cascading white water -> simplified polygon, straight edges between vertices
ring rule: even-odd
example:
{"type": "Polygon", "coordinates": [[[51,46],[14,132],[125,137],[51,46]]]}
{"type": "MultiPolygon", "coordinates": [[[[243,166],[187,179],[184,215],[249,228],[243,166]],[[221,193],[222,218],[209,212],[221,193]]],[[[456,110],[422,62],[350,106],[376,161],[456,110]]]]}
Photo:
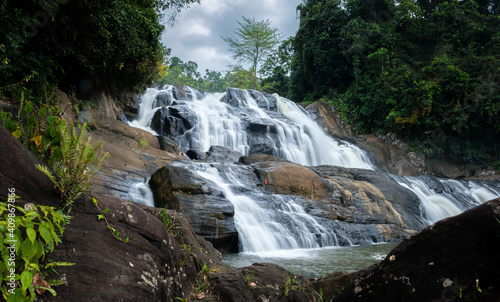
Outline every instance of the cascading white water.
{"type": "Polygon", "coordinates": [[[247,141],[247,135],[245,129],[242,124],[240,117],[229,112],[228,105],[220,101],[223,94],[218,93],[214,94],[210,94],[201,100],[195,100],[191,102],[186,102],[186,106],[197,114],[198,123],[176,140],[182,150],[186,150],[190,149],[204,151],[208,151],[211,146],[223,146],[239,152],[243,154],[248,154],[249,147],[247,141]]]}
{"type": "MultiPolygon", "coordinates": [[[[195,99],[189,100],[182,100],[182,106],[185,106],[196,115],[196,123],[192,128],[174,138],[181,150],[185,151],[190,150],[208,151],[210,147],[215,145],[222,146],[238,151],[244,155],[248,155],[250,148],[248,140],[248,132],[243,117],[250,116],[255,119],[269,124],[267,135],[276,156],[307,166],[312,166],[325,164],[353,168],[374,169],[365,152],[351,144],[334,139],[326,134],[309,116],[306,112],[290,101],[276,96],[278,108],[282,121],[270,115],[270,112],[259,107],[255,99],[245,90],[243,98],[238,98],[238,111],[235,107],[220,101],[224,94],[208,94],[201,99],[197,99],[196,94],[190,87],[185,87],[195,99]],[[272,142],[270,132],[272,127],[276,129],[276,141],[272,142]]],[[[138,116],[130,125],[144,129],[154,133],[150,126],[154,114],[159,108],[155,100],[155,95],[159,93],[169,93],[172,97],[172,86],[168,86],[165,90],[149,89],[142,98],[138,116]]]]}
{"type": "Polygon", "coordinates": [[[220,171],[212,165],[198,163],[192,167],[198,174],[223,191],[226,198],[233,204],[235,214],[234,219],[239,235],[242,252],[255,253],[304,248],[315,248],[339,245],[335,233],[327,230],[316,221],[313,217],[306,213],[302,205],[298,204],[292,200],[286,200],[278,195],[273,195],[278,204],[278,209],[266,208],[258,204],[255,199],[245,195],[233,193],[232,187],[239,186],[244,188],[248,185],[239,181],[234,169],[228,169],[227,164],[224,170],[220,171]]]}
{"type": "Polygon", "coordinates": [[[415,193],[421,202],[421,215],[423,220],[429,225],[439,220],[459,214],[464,211],[480,204],[486,201],[500,196],[500,191],[496,188],[492,187],[473,181],[462,181],[447,179],[438,179],[439,191],[430,187],[424,180],[424,178],[416,176],[401,176],[391,175],[399,184],[415,193]]]}
{"type": "Polygon", "coordinates": [[[293,102],[286,101],[276,94],[278,111],[299,126],[300,131],[300,135],[283,135],[283,141],[286,146],[283,151],[288,156],[282,156],[285,158],[292,158],[292,160],[300,163],[304,161],[313,166],[322,164],[327,165],[334,165],[346,167],[361,168],[373,170],[374,168],[367,156],[362,150],[346,142],[334,139],[327,135],[314,120],[312,120],[304,109],[293,102]],[[292,144],[289,142],[293,142],[296,136],[301,142],[296,142],[292,144]],[[306,160],[298,159],[303,156],[307,157],[306,160]]]}
{"type": "Polygon", "coordinates": [[[154,201],[153,194],[148,184],[146,183],[141,182],[133,184],[130,188],[129,193],[130,200],[134,202],[148,206],[153,207],[155,206],[154,201]]]}
{"type": "Polygon", "coordinates": [[[128,123],[130,124],[128,125],[145,130],[155,135],[159,135],[155,131],[151,129],[150,125],[153,117],[156,111],[162,107],[156,104],[156,97],[158,93],[158,90],[153,88],[148,88],[145,94],[141,97],[141,101],[139,107],[139,111],[136,119],[128,123]]]}

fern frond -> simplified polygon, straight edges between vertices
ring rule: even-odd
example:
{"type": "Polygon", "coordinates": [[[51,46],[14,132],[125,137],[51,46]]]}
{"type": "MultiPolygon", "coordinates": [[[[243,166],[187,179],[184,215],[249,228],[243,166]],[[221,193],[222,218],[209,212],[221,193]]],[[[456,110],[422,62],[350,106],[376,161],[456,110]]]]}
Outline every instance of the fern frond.
{"type": "Polygon", "coordinates": [[[55,177],[49,169],[48,167],[42,165],[36,164],[35,167],[40,171],[49,177],[49,178],[61,191],[61,184],[57,178],[55,177]]]}

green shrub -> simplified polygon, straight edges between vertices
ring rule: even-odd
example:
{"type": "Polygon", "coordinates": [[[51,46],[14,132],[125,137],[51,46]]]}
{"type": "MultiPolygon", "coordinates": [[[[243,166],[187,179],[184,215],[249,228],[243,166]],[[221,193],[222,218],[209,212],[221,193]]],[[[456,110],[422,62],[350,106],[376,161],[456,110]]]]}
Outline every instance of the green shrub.
{"type": "Polygon", "coordinates": [[[0,120],[6,129],[10,131],[13,135],[20,140],[22,144],[32,152],[36,156],[44,162],[49,162],[52,158],[57,160],[61,157],[60,142],[61,138],[57,129],[61,124],[66,123],[60,117],[60,108],[51,104],[52,95],[43,105],[37,105],[30,100],[26,100],[23,91],[20,95],[21,104],[18,116],[14,118],[11,112],[0,112],[0,120]]]}
{"type": "Polygon", "coordinates": [[[0,272],[3,272],[0,290],[5,301],[33,301],[37,295],[49,290],[55,296],[56,292],[50,287],[62,284],[60,280],[43,279],[51,272],[55,272],[53,267],[73,265],[75,263],[59,262],[52,262],[44,256],[51,253],[61,240],[64,231],[64,227],[69,221],[69,217],[48,206],[31,205],[26,209],[14,205],[9,195],[9,203],[0,202],[0,272]]]}
{"type": "Polygon", "coordinates": [[[36,165],[38,169],[48,176],[55,185],[62,200],[61,207],[66,208],[70,211],[73,203],[82,193],[91,188],[91,179],[98,171],[109,155],[107,152],[101,152],[103,143],[98,143],[95,147],[90,138],[85,139],[86,133],[86,126],[84,123],[78,135],[72,123],[69,130],[64,122],[57,127],[57,131],[61,138],[60,143],[61,156],[50,163],[54,174],[46,166],[36,165]]]}

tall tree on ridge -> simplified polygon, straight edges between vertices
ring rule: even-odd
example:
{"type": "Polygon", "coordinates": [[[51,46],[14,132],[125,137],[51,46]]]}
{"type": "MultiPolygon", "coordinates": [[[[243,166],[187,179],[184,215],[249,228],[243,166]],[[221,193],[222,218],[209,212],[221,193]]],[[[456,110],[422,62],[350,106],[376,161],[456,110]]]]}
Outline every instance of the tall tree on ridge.
{"type": "Polygon", "coordinates": [[[272,28],[269,20],[256,21],[254,18],[251,19],[243,17],[243,21],[238,21],[239,27],[236,32],[236,38],[230,37],[221,37],[228,45],[230,50],[233,54],[234,58],[241,62],[250,62],[253,64],[251,69],[253,76],[254,89],[257,89],[257,67],[258,63],[264,61],[267,56],[274,50],[279,43],[280,34],[277,28],[272,28]]]}

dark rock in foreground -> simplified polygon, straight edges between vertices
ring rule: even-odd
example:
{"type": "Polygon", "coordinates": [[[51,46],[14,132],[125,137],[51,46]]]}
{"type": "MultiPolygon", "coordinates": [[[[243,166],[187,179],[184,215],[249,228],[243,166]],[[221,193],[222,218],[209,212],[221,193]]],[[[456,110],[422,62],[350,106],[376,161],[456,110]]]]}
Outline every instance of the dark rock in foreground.
{"type": "Polygon", "coordinates": [[[500,283],[499,279],[500,257],[500,199],[494,199],[459,215],[439,221],[406,240],[396,247],[382,262],[364,270],[350,274],[334,275],[315,282],[313,285],[318,291],[320,287],[325,294],[326,301],[335,296],[334,301],[444,301],[500,301],[500,283]]]}
{"type": "Polygon", "coordinates": [[[209,274],[209,279],[215,284],[214,291],[222,301],[233,302],[239,301],[243,302],[270,301],[276,302],[283,301],[317,301],[318,295],[310,288],[309,283],[303,276],[291,274],[284,269],[275,264],[269,263],[256,263],[251,266],[245,268],[209,274]]]}

